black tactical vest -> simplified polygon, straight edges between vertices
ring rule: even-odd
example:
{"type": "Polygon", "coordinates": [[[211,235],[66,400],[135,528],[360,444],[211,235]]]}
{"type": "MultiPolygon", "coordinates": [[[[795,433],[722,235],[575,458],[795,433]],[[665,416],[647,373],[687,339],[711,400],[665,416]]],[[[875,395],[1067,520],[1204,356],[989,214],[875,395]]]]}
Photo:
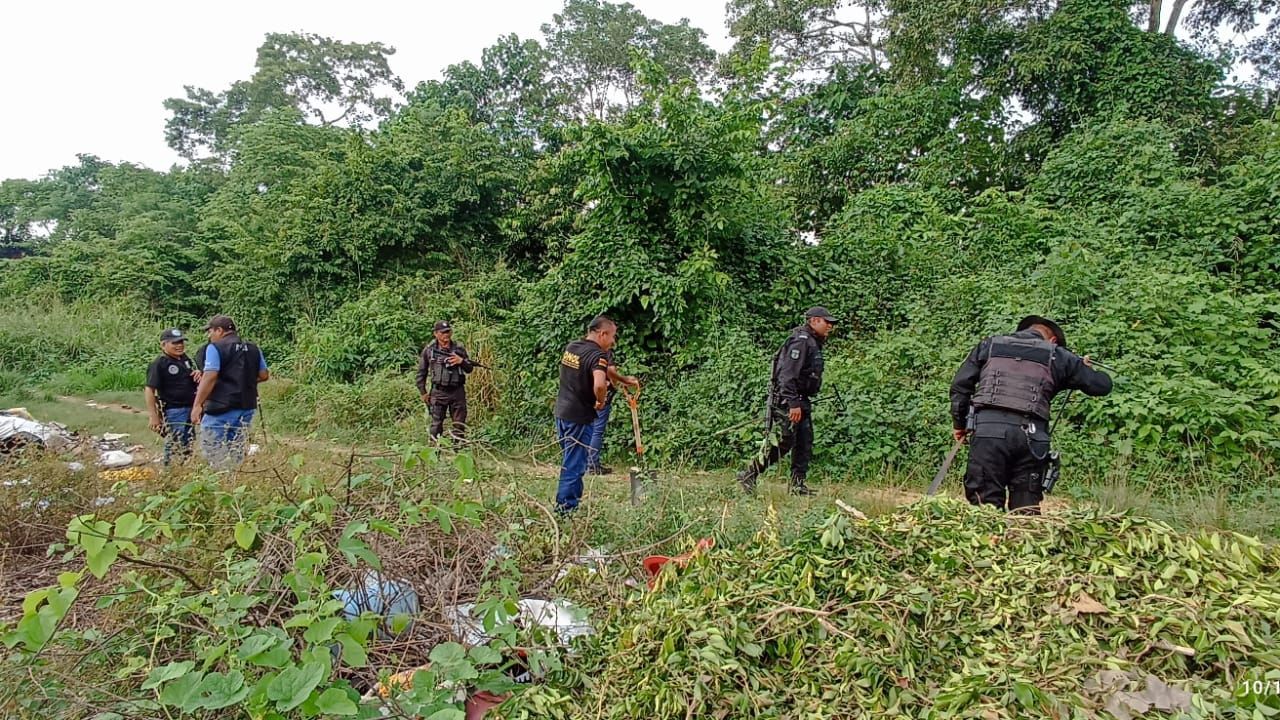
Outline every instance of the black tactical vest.
{"type": "Polygon", "coordinates": [[[445,389],[460,387],[465,383],[465,376],[461,364],[454,366],[449,366],[447,362],[452,353],[452,349],[459,347],[455,342],[451,347],[451,351],[445,351],[440,349],[437,342],[433,341],[428,347],[428,358],[430,365],[430,379],[433,386],[445,389]]]}
{"type": "Polygon", "coordinates": [[[213,344],[220,356],[220,366],[216,383],[206,402],[204,409],[206,414],[217,415],[235,409],[253,409],[257,407],[258,393],[257,388],[260,363],[260,351],[256,345],[242,341],[236,335],[230,335],[213,344]]]}
{"type": "Polygon", "coordinates": [[[1051,369],[1055,348],[1053,344],[1040,338],[1025,338],[1014,336],[998,336],[991,339],[988,358],[981,371],[976,391],[972,397],[972,405],[976,408],[1000,408],[1049,421],[1050,402],[1056,390],[1051,369]]]}

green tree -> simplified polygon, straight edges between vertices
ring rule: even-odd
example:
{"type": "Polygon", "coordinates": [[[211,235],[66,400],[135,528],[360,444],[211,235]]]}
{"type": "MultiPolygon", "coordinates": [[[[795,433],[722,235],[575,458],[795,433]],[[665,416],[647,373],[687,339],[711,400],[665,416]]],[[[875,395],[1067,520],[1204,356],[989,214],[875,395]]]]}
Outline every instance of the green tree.
{"type": "Polygon", "coordinates": [[[551,59],[550,76],[557,89],[568,101],[568,108],[572,117],[604,119],[617,110],[631,108],[641,99],[641,85],[634,64],[638,57],[652,61],[671,79],[701,79],[711,68],[716,54],[704,43],[705,33],[684,19],[673,25],[650,19],[629,3],[616,4],[603,0],[568,0],[563,10],[553,16],[553,21],[541,27],[551,59]]]}
{"type": "Polygon", "coordinates": [[[536,40],[523,40],[512,34],[498,38],[497,43],[483,50],[480,65],[467,61],[449,66],[444,73],[444,80],[421,83],[411,95],[411,101],[428,102],[434,100],[445,106],[458,106],[467,109],[473,120],[507,140],[534,140],[543,137],[551,125],[559,119],[564,101],[547,80],[551,57],[536,40]]]}
{"type": "Polygon", "coordinates": [[[735,42],[728,58],[741,62],[746,60],[762,46],[769,48],[775,70],[785,80],[806,73],[815,73],[820,77],[828,76],[838,69],[864,65],[880,68],[886,60],[883,50],[883,13],[878,2],[863,2],[856,0],[731,0],[726,4],[728,29],[735,42]]]}
{"type": "Polygon", "coordinates": [[[221,93],[187,85],[185,98],[170,98],[163,104],[172,115],[166,123],[166,140],[171,147],[190,160],[206,154],[226,160],[234,145],[234,128],[260,120],[268,110],[295,109],[302,120],[325,126],[344,124],[353,126],[389,116],[394,106],[386,93],[403,91],[403,83],[391,70],[387,60],[396,50],[381,43],[347,43],[312,34],[290,34],[270,33],[258,49],[254,75],[248,81],[238,81],[221,93]]]}

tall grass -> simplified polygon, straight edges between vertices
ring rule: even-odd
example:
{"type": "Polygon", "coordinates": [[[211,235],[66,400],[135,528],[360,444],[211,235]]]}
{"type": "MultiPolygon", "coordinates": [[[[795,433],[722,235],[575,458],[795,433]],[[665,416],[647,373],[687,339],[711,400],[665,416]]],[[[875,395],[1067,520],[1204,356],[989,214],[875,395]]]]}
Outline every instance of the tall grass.
{"type": "Polygon", "coordinates": [[[80,302],[68,304],[52,297],[7,300],[0,307],[0,365],[5,377],[0,379],[0,386],[19,385],[16,375],[26,379],[21,384],[34,385],[59,375],[58,388],[70,392],[89,392],[140,388],[147,363],[159,352],[158,339],[164,321],[126,302],[80,302]]]}

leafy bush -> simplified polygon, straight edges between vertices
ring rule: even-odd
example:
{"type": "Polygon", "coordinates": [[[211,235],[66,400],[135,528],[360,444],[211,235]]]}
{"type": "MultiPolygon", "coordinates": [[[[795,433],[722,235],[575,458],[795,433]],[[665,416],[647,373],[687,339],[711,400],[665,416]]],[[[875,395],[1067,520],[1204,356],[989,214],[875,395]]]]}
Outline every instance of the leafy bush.
{"type": "Polygon", "coordinates": [[[831,516],[791,544],[763,532],[751,545],[702,553],[683,571],[668,563],[654,593],[614,613],[579,669],[592,683],[568,690],[589,696],[603,717],[697,717],[776,718],[801,713],[814,717],[931,717],[940,712],[998,718],[1057,716],[1081,707],[1115,706],[1167,684],[1178,689],[1176,704],[1191,717],[1242,717],[1280,709],[1280,698],[1242,689],[1242,679],[1263,680],[1280,662],[1274,621],[1280,597],[1267,578],[1280,571],[1280,553],[1257,540],[1236,534],[1181,534],[1160,523],[1127,516],[1077,512],[1045,521],[1010,522],[1000,513],[947,500],[931,502],[867,521],[831,516]]]}

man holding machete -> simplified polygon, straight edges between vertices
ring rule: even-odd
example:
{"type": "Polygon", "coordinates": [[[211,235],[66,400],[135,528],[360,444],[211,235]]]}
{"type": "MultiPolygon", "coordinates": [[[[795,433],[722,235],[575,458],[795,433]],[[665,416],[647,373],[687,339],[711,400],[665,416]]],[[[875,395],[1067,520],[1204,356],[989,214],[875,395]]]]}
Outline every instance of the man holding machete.
{"type": "Polygon", "coordinates": [[[973,349],[954,377],[950,392],[955,444],[950,459],[961,444],[972,438],[964,484],[966,497],[974,505],[985,504],[1028,514],[1037,514],[1044,494],[1043,482],[1050,454],[1050,403],[1057,392],[1077,389],[1093,397],[1110,394],[1113,380],[1106,374],[1093,369],[1089,356],[1079,357],[1067,349],[1064,331],[1053,320],[1030,314],[1019,323],[1014,333],[985,338],[973,349]],[[973,430],[966,428],[971,409],[973,413],[973,430]]]}

